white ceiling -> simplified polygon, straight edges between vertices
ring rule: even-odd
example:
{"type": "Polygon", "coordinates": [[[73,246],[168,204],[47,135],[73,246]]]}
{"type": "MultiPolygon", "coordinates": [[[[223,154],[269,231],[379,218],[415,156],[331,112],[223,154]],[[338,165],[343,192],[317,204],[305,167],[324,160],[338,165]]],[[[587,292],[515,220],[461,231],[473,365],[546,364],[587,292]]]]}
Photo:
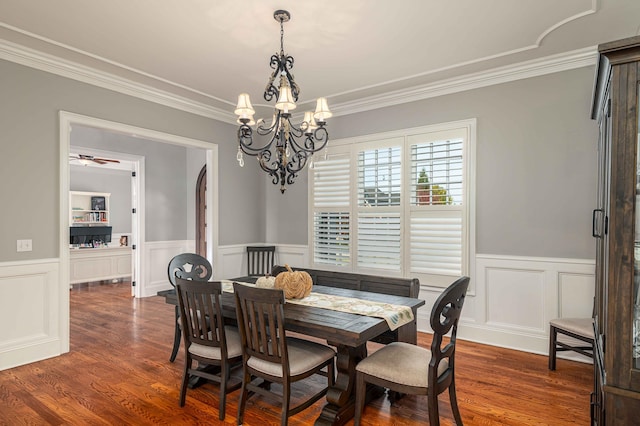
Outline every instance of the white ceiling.
{"type": "Polygon", "coordinates": [[[295,58],[293,72],[300,87],[302,108],[311,109],[315,97],[326,96],[333,107],[435,84],[440,81],[595,47],[597,44],[640,34],[640,0],[398,0],[326,0],[322,1],[266,0],[111,0],[107,1],[67,0],[0,0],[0,47],[23,48],[59,58],[223,111],[232,111],[239,93],[248,91],[255,105],[266,104],[261,96],[270,73],[269,58],[279,50],[280,25],[273,18],[274,9],[287,9],[293,17],[284,27],[284,51],[295,58]]]}

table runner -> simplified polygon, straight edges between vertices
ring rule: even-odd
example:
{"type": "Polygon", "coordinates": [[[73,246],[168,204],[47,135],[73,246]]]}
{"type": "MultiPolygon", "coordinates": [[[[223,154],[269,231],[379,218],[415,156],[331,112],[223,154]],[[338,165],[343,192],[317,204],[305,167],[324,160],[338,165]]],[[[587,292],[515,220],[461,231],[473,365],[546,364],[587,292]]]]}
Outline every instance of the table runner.
{"type": "MultiPolygon", "coordinates": [[[[391,331],[414,320],[413,310],[409,307],[405,306],[348,297],[311,292],[310,295],[302,299],[287,299],[286,303],[291,303],[349,313],[376,317],[385,319],[391,331]]],[[[233,293],[233,281],[222,281],[223,291],[233,293]]],[[[242,282],[243,285],[255,286],[255,284],[242,282]]]]}

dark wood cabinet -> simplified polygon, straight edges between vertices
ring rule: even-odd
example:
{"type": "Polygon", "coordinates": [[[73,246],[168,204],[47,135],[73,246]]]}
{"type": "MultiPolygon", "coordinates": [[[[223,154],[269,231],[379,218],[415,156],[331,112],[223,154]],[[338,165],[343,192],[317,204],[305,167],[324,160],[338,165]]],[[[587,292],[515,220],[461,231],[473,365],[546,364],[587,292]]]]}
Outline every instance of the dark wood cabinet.
{"type": "Polygon", "coordinates": [[[591,403],[592,425],[631,425],[640,423],[640,294],[638,289],[640,278],[640,171],[638,164],[639,136],[640,36],[599,45],[600,56],[595,87],[592,117],[599,123],[597,204],[593,214],[593,235],[596,239],[596,277],[595,312],[594,390],[591,403]]]}

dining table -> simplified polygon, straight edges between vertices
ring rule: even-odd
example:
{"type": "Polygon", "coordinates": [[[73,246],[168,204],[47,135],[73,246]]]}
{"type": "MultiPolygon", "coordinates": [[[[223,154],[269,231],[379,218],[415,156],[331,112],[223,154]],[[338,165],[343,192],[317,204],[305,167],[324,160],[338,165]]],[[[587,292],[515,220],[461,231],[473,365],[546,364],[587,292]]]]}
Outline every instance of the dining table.
{"type": "MultiPolygon", "coordinates": [[[[328,309],[320,306],[292,303],[285,303],[284,310],[285,330],[323,340],[336,349],[336,379],[334,385],[328,389],[326,397],[327,401],[315,423],[317,425],[343,425],[354,417],[356,364],[367,356],[367,342],[390,330],[390,326],[384,318],[328,309]]],[[[357,299],[364,301],[383,303],[408,307],[413,311],[413,320],[397,328],[398,341],[417,344],[417,309],[426,303],[422,299],[405,297],[326,286],[313,285],[312,293],[357,299]]],[[[231,293],[224,292],[221,297],[223,315],[227,318],[236,320],[235,296],[231,293]]],[[[175,289],[158,292],[169,304],[178,305],[175,289]]],[[[228,281],[255,283],[255,277],[239,277],[228,281]]],[[[371,390],[369,398],[373,397],[375,390],[371,390]]]]}

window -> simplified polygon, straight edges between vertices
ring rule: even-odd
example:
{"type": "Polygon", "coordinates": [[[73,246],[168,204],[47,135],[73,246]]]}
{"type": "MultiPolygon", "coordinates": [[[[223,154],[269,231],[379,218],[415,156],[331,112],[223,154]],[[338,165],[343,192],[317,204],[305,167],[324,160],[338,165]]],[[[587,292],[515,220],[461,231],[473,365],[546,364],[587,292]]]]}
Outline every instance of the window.
{"type": "Polygon", "coordinates": [[[475,119],[459,122],[332,142],[325,160],[317,161],[310,178],[312,227],[310,234],[314,265],[360,272],[419,278],[424,285],[445,286],[451,282],[451,277],[470,274],[470,260],[474,251],[473,179],[475,119]]]}
{"type": "Polygon", "coordinates": [[[313,260],[315,264],[345,266],[350,264],[350,199],[350,177],[348,172],[349,166],[349,156],[336,156],[332,158],[315,162],[312,181],[313,185],[313,233],[312,239],[313,243],[313,260]]]}

